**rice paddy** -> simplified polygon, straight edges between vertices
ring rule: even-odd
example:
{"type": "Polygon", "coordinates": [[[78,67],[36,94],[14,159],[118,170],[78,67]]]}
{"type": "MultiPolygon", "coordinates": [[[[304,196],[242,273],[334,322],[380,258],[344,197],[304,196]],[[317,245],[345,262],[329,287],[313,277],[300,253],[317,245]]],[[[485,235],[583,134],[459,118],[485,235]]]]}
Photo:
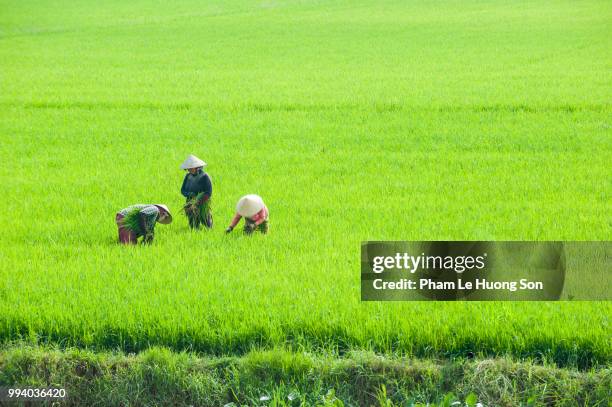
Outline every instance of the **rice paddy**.
{"type": "Polygon", "coordinates": [[[506,303],[360,303],[359,248],[364,240],[610,240],[612,221],[610,91],[611,4],[605,1],[459,2],[283,1],[137,2],[22,2],[0,1],[0,181],[3,200],[0,215],[0,341],[21,340],[99,350],[143,351],[154,345],[209,354],[241,356],[254,349],[286,348],[339,354],[359,350],[410,357],[446,359],[468,355],[547,360],[558,365],[581,368],[609,366],[612,306],[608,302],[506,303]],[[192,152],[206,161],[213,183],[214,229],[191,231],[182,210],[180,163],[192,152]],[[121,247],[116,244],[115,212],[135,203],[167,203],[175,222],[157,226],[155,240],[151,246],[121,247]],[[261,195],[270,209],[270,232],[266,235],[223,234],[239,197],[250,192],[261,195]]]}

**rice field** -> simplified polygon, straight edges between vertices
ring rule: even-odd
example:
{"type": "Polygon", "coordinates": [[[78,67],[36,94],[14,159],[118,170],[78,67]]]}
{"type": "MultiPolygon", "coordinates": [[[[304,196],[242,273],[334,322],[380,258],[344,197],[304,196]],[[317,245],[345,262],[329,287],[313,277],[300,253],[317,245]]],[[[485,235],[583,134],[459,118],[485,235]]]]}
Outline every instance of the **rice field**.
{"type": "Polygon", "coordinates": [[[612,306],[609,302],[503,303],[361,303],[359,288],[360,243],[365,240],[610,240],[612,231],[611,124],[612,5],[606,1],[455,2],[353,1],[187,1],[177,4],[143,1],[24,2],[1,0],[0,5],[0,179],[3,207],[0,213],[0,342],[19,340],[100,350],[143,351],[154,345],[215,355],[242,355],[254,349],[284,348],[342,353],[359,350],[402,356],[445,359],[469,354],[542,360],[579,368],[609,366],[612,306]],[[190,232],[182,208],[180,163],[191,152],[206,160],[213,183],[213,231],[190,232]],[[166,203],[174,213],[174,223],[158,226],[152,246],[121,247],[116,244],[115,212],[134,203],[166,203]],[[270,210],[270,234],[250,237],[223,233],[240,195],[260,193],[270,210]]]}

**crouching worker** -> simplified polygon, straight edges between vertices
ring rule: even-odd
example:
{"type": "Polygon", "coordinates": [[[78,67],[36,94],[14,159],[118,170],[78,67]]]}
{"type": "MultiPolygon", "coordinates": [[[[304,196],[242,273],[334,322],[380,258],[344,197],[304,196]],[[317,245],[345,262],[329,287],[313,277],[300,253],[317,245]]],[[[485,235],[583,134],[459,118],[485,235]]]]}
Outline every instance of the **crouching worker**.
{"type": "Polygon", "coordinates": [[[252,194],[241,197],[237,204],[236,211],[237,212],[226,230],[226,233],[230,233],[236,226],[242,217],[245,217],[244,233],[249,235],[257,230],[264,234],[268,233],[269,225],[268,219],[269,215],[268,209],[260,196],[252,194]]]}
{"type": "Polygon", "coordinates": [[[154,230],[156,222],[163,224],[168,224],[172,222],[172,217],[167,206],[162,204],[136,204],[123,209],[116,214],[116,223],[118,227],[119,238],[119,242],[123,244],[136,244],[139,237],[143,237],[142,244],[148,244],[152,242],[154,237],[154,230]]]}
{"type": "Polygon", "coordinates": [[[204,170],[206,163],[194,155],[190,155],[179,168],[188,171],[184,179],[181,189],[182,195],[187,199],[184,208],[185,213],[188,218],[190,229],[199,229],[202,223],[208,228],[212,228],[213,222],[211,207],[212,185],[210,177],[204,170]]]}

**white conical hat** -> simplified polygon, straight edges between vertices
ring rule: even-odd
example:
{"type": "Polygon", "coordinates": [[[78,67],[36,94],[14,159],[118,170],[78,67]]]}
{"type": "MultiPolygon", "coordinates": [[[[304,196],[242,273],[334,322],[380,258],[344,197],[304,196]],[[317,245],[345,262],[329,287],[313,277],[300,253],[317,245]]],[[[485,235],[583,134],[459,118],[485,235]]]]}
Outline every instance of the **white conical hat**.
{"type": "Polygon", "coordinates": [[[153,204],[160,209],[164,210],[167,214],[167,215],[163,220],[159,221],[159,223],[166,224],[168,224],[172,222],[172,216],[169,209],[166,205],[162,204],[153,204]]]}
{"type": "Polygon", "coordinates": [[[263,209],[264,205],[263,199],[259,196],[254,194],[250,194],[242,197],[238,202],[236,207],[236,211],[242,216],[248,218],[253,216],[257,213],[263,209]]]}
{"type": "Polygon", "coordinates": [[[187,169],[193,168],[206,167],[207,165],[204,161],[193,155],[189,155],[185,161],[181,164],[180,169],[186,170],[187,169]]]}

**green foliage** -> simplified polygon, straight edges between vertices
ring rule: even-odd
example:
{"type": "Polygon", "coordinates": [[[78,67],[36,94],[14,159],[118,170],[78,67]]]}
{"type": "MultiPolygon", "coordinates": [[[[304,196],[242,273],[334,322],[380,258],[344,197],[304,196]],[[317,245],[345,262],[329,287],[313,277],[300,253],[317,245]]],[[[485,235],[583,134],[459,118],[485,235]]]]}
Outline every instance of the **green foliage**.
{"type": "Polygon", "coordinates": [[[142,228],[141,214],[139,208],[134,208],[128,212],[121,221],[121,225],[127,229],[132,231],[136,233],[140,236],[144,235],[142,228]]]}
{"type": "Polygon", "coordinates": [[[470,393],[466,396],[465,401],[465,403],[467,407],[476,407],[477,401],[478,403],[478,398],[476,394],[474,393],[470,393]]]}
{"type": "Polygon", "coordinates": [[[192,220],[194,227],[198,228],[201,224],[205,223],[206,216],[212,211],[211,204],[211,198],[205,201],[201,201],[205,194],[203,191],[187,201],[183,207],[185,213],[188,218],[192,220]]]}
{"type": "MultiPolygon", "coordinates": [[[[120,1],[52,3],[3,0],[0,15],[0,180],[3,202],[0,223],[0,339],[136,352],[157,345],[218,355],[243,355],[253,349],[287,346],[300,350],[345,353],[358,350],[445,360],[506,355],[585,369],[610,365],[610,303],[363,303],[359,301],[359,242],[366,240],[609,240],[612,211],[610,180],[610,69],[612,64],[609,1],[456,2],[356,1],[179,2],[120,1]],[[209,233],[190,233],[184,221],[157,228],[155,242],[149,247],[118,247],[114,213],[128,202],[165,202],[177,214],[184,203],[179,191],[183,174],[177,167],[189,152],[204,158],[214,181],[216,227],[209,233]],[[274,225],[267,236],[223,233],[219,224],[229,224],[237,198],[252,191],[265,197],[274,225]]],[[[385,377],[405,367],[373,362],[373,395],[385,377]]],[[[428,366],[413,385],[426,387],[451,373],[428,366]]],[[[360,365],[348,360],[342,380],[365,380],[360,365]]],[[[155,382],[171,380],[152,369],[145,377],[155,382]]],[[[474,377],[484,387],[495,384],[497,376],[474,377]]],[[[301,378],[302,370],[283,369],[279,373],[301,378]]],[[[456,383],[449,382],[444,393],[455,392],[456,383]]]]}
{"type": "Polygon", "coordinates": [[[189,353],[175,353],[163,348],[151,348],[137,355],[126,355],[119,353],[98,353],[72,349],[60,350],[22,345],[0,349],[0,386],[15,383],[36,386],[60,386],[66,388],[71,405],[102,405],[249,406],[324,406],[328,407],[363,406],[395,407],[399,406],[472,407],[479,403],[489,406],[511,407],[532,405],[577,406],[602,406],[611,398],[612,376],[609,368],[585,372],[507,360],[484,360],[464,362],[448,362],[452,367],[435,362],[381,357],[373,354],[323,355],[310,355],[277,349],[270,351],[255,351],[242,357],[209,358],[189,353]],[[437,371],[437,380],[421,381],[431,368],[437,371]],[[449,382],[455,383],[451,393],[445,385],[449,382]],[[390,373],[381,376],[381,369],[390,373]],[[343,380],[351,375],[355,380],[343,380]],[[262,374],[267,368],[271,375],[262,374]]]}

